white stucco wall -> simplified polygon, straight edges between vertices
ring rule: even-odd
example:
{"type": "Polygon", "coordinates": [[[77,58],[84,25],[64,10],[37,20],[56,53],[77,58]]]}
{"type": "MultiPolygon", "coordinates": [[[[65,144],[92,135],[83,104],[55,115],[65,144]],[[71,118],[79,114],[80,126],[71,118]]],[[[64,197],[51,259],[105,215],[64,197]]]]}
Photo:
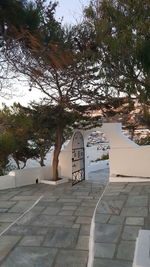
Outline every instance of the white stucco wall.
{"type": "Polygon", "coordinates": [[[0,187],[1,191],[2,189],[15,188],[16,187],[15,184],[15,176],[11,175],[7,174],[9,175],[1,176],[0,177],[0,187]]]}
{"type": "MultiPolygon", "coordinates": [[[[0,178],[0,189],[14,188],[16,187],[23,186],[36,183],[37,178],[39,183],[41,179],[42,180],[50,180],[52,176],[52,160],[53,154],[51,157],[50,166],[31,168],[24,169],[11,171],[8,175],[2,176],[0,178]]],[[[97,129],[92,129],[88,131],[80,131],[82,134],[84,138],[85,154],[85,179],[88,178],[88,172],[100,169],[99,163],[91,164],[90,163],[91,159],[96,160],[96,159],[101,157],[102,153],[99,149],[98,151],[96,147],[86,147],[86,146],[88,139],[89,134],[95,130],[99,130],[101,128],[95,128],[97,129]]],[[[59,164],[58,169],[59,177],[72,179],[72,145],[73,135],[71,139],[69,142],[62,150],[59,157],[59,164]]],[[[80,130],[76,130],[74,133],[75,135],[75,132],[80,130]]]]}
{"type": "Polygon", "coordinates": [[[101,131],[105,133],[109,142],[110,148],[123,148],[138,147],[138,145],[122,133],[122,124],[120,123],[104,123],[101,128],[101,131]]]}
{"type": "Polygon", "coordinates": [[[32,184],[36,183],[37,178],[39,183],[42,179],[50,178],[50,168],[48,167],[40,167],[38,168],[32,168],[20,170],[17,170],[13,171],[15,174],[15,179],[16,187],[32,184]]]}
{"type": "Polygon", "coordinates": [[[66,178],[71,179],[72,177],[72,143],[73,137],[76,131],[75,131],[70,141],[69,142],[60,153],[59,158],[59,172],[58,172],[60,177],[62,178],[66,178]]]}
{"type": "Polygon", "coordinates": [[[103,124],[102,129],[103,131],[106,135],[109,141],[110,147],[109,158],[110,172],[110,176],[120,175],[127,176],[131,176],[136,177],[134,176],[143,177],[150,177],[150,146],[140,146],[135,143],[125,136],[121,131],[121,123],[105,123],[107,124],[103,124]]]}
{"type": "Polygon", "coordinates": [[[110,174],[111,176],[116,175],[135,176],[142,177],[150,177],[150,146],[138,146],[140,147],[128,148],[114,148],[110,150],[110,174]]]}
{"type": "Polygon", "coordinates": [[[108,153],[108,151],[105,151],[97,150],[97,147],[86,147],[86,143],[87,145],[89,135],[94,131],[101,130],[100,126],[99,128],[96,128],[85,131],[80,130],[76,130],[73,135],[71,139],[67,145],[61,152],[59,157],[60,177],[72,179],[72,143],[73,137],[76,131],[80,131],[82,134],[84,139],[85,157],[85,180],[86,178],[87,180],[89,171],[95,171],[101,168],[100,165],[101,164],[94,164],[90,166],[89,167],[91,160],[96,160],[97,158],[101,158],[102,155],[108,153]]]}
{"type": "Polygon", "coordinates": [[[18,170],[11,171],[8,175],[2,176],[0,176],[0,189],[5,189],[18,187],[32,184],[36,183],[37,178],[39,183],[40,181],[41,180],[46,179],[50,179],[51,173],[51,168],[49,167],[40,167],[38,168],[33,168],[18,170]]]}
{"type": "Polygon", "coordinates": [[[62,178],[67,178],[71,179],[72,175],[72,149],[71,151],[69,150],[65,150],[61,152],[59,158],[59,167],[60,171],[59,172],[59,176],[62,178]]]}
{"type": "MultiPolygon", "coordinates": [[[[90,133],[94,131],[101,131],[105,133],[109,142],[110,148],[110,157],[109,161],[110,169],[110,175],[120,175],[133,176],[150,177],[150,146],[139,146],[122,134],[121,129],[121,123],[106,123],[101,126],[103,127],[96,128],[86,131],[80,131],[83,135],[84,139],[85,153],[85,179],[89,178],[88,177],[88,173],[90,169],[94,170],[93,167],[94,165],[89,167],[89,163],[93,157],[95,159],[101,157],[101,151],[95,148],[87,147],[86,146],[90,133]]],[[[0,177],[0,189],[8,188],[12,188],[25,185],[32,184],[36,183],[37,178],[39,182],[44,179],[50,180],[52,176],[52,166],[47,166],[45,167],[33,168],[18,170],[11,171],[8,175],[0,177]]],[[[59,166],[58,168],[59,176],[63,178],[68,178],[72,179],[72,144],[73,136],[70,141],[64,148],[61,152],[59,158],[59,166]]],[[[98,168],[98,164],[94,164],[96,169],[98,168]]]]}

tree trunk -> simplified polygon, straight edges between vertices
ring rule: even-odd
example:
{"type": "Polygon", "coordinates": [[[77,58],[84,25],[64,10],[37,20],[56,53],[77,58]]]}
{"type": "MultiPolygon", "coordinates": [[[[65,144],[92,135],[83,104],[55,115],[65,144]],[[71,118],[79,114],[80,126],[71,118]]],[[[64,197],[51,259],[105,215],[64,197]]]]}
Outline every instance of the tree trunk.
{"type": "Polygon", "coordinates": [[[45,155],[46,154],[41,152],[40,155],[40,161],[39,162],[41,167],[45,166],[44,161],[45,155]]]}
{"type": "Polygon", "coordinates": [[[131,132],[131,137],[130,137],[132,141],[134,139],[135,129],[135,127],[134,127],[132,128],[130,134],[131,132]]]}
{"type": "Polygon", "coordinates": [[[63,130],[59,125],[56,130],[55,145],[53,156],[52,168],[53,172],[52,177],[52,181],[57,181],[58,179],[58,171],[59,155],[61,150],[63,139],[63,130]]]}
{"type": "Polygon", "coordinates": [[[20,168],[19,159],[18,161],[17,157],[15,153],[13,153],[13,158],[16,163],[18,169],[20,169],[20,168]]]}
{"type": "Polygon", "coordinates": [[[20,169],[20,167],[19,160],[16,159],[15,161],[17,165],[17,168],[20,169]]]}
{"type": "Polygon", "coordinates": [[[26,166],[27,160],[26,160],[22,162],[24,163],[24,164],[21,169],[24,169],[26,166]]]}

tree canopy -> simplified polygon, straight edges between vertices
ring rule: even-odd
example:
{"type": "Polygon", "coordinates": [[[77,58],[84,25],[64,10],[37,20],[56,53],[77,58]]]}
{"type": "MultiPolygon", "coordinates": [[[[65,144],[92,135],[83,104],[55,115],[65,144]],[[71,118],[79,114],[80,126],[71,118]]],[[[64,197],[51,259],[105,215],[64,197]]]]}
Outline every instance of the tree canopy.
{"type": "MultiPolygon", "coordinates": [[[[19,73],[27,79],[30,89],[28,90],[34,90],[35,87],[43,93],[43,101],[49,105],[51,105],[54,112],[55,120],[55,147],[53,161],[53,181],[58,178],[57,168],[59,159],[59,155],[63,141],[63,133],[67,125],[79,114],[78,109],[83,95],[82,92],[89,92],[91,86],[88,81],[91,80],[91,74],[89,61],[81,54],[74,40],[76,32],[76,28],[64,28],[60,22],[56,21],[54,14],[57,3],[48,2],[48,4],[44,1],[35,1],[34,9],[38,9],[40,21],[34,30],[28,29],[23,25],[18,29],[16,26],[12,28],[13,38],[9,33],[9,38],[4,38],[3,52],[6,60],[12,68],[13,73],[19,73]]],[[[80,115],[82,119],[82,113],[80,109],[80,115]]]]}
{"type": "Polygon", "coordinates": [[[85,9],[83,22],[78,25],[69,28],[63,26],[61,22],[56,20],[55,15],[55,11],[57,7],[57,2],[42,0],[30,1],[13,0],[12,5],[10,5],[11,0],[2,1],[0,6],[1,18],[0,24],[1,30],[1,48],[2,56],[3,57],[15,75],[19,74],[27,79],[29,86],[29,90],[36,88],[43,93],[43,101],[44,105],[52,106],[48,109],[52,117],[54,112],[55,121],[53,120],[55,127],[55,146],[53,162],[53,181],[58,178],[57,168],[59,159],[59,155],[63,141],[63,134],[67,126],[80,114],[81,118],[85,115],[85,110],[91,106],[93,107],[97,105],[101,107],[115,96],[118,97],[122,94],[130,98],[135,97],[139,99],[142,103],[148,101],[150,97],[150,85],[149,34],[150,24],[149,15],[150,9],[150,5],[149,1],[133,0],[92,0],[89,7],[85,9]],[[22,21],[19,16],[17,21],[14,17],[15,12],[21,14],[22,21]],[[84,105],[86,101],[88,103],[86,107],[84,105]]]}
{"type": "Polygon", "coordinates": [[[95,46],[97,47],[97,51],[96,55],[99,66],[99,78],[103,86],[108,90],[112,89],[117,93],[121,92],[131,97],[132,96],[137,97],[142,102],[149,100],[150,96],[150,52],[149,48],[150,42],[150,21],[149,17],[150,11],[150,4],[149,0],[142,1],[140,0],[101,0],[103,1],[93,0],[90,5],[85,11],[85,24],[93,28],[95,46]]]}

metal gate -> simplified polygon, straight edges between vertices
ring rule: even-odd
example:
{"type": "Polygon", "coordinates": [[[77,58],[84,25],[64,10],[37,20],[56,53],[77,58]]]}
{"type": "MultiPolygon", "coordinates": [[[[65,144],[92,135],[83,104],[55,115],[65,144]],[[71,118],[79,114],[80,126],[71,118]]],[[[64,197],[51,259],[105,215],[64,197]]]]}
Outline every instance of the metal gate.
{"type": "Polygon", "coordinates": [[[72,185],[74,185],[79,182],[85,179],[85,161],[84,144],[83,135],[79,131],[74,134],[72,144],[72,185]]]}

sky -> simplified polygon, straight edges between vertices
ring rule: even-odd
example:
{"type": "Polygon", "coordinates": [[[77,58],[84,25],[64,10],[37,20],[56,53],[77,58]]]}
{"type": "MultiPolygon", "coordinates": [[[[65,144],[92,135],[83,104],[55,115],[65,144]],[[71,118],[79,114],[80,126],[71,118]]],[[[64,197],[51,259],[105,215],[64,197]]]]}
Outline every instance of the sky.
{"type": "MultiPolygon", "coordinates": [[[[56,18],[59,19],[63,19],[63,24],[74,24],[81,21],[83,8],[84,6],[88,6],[90,0],[58,0],[59,4],[56,10],[56,18]]],[[[43,96],[39,91],[34,89],[33,91],[29,92],[27,88],[23,87],[20,83],[16,83],[14,87],[18,90],[18,93],[15,94],[18,96],[11,96],[10,99],[7,99],[3,97],[0,97],[0,107],[2,103],[4,103],[9,106],[11,105],[15,102],[19,102],[23,105],[27,105],[29,102],[34,100],[37,101],[43,96]]]]}
{"type": "Polygon", "coordinates": [[[81,22],[80,21],[82,17],[82,13],[84,6],[87,6],[89,4],[90,0],[59,0],[59,4],[57,8],[56,17],[58,18],[62,18],[63,16],[63,23],[67,23],[74,24],[77,20],[77,22],[81,22]]]}

